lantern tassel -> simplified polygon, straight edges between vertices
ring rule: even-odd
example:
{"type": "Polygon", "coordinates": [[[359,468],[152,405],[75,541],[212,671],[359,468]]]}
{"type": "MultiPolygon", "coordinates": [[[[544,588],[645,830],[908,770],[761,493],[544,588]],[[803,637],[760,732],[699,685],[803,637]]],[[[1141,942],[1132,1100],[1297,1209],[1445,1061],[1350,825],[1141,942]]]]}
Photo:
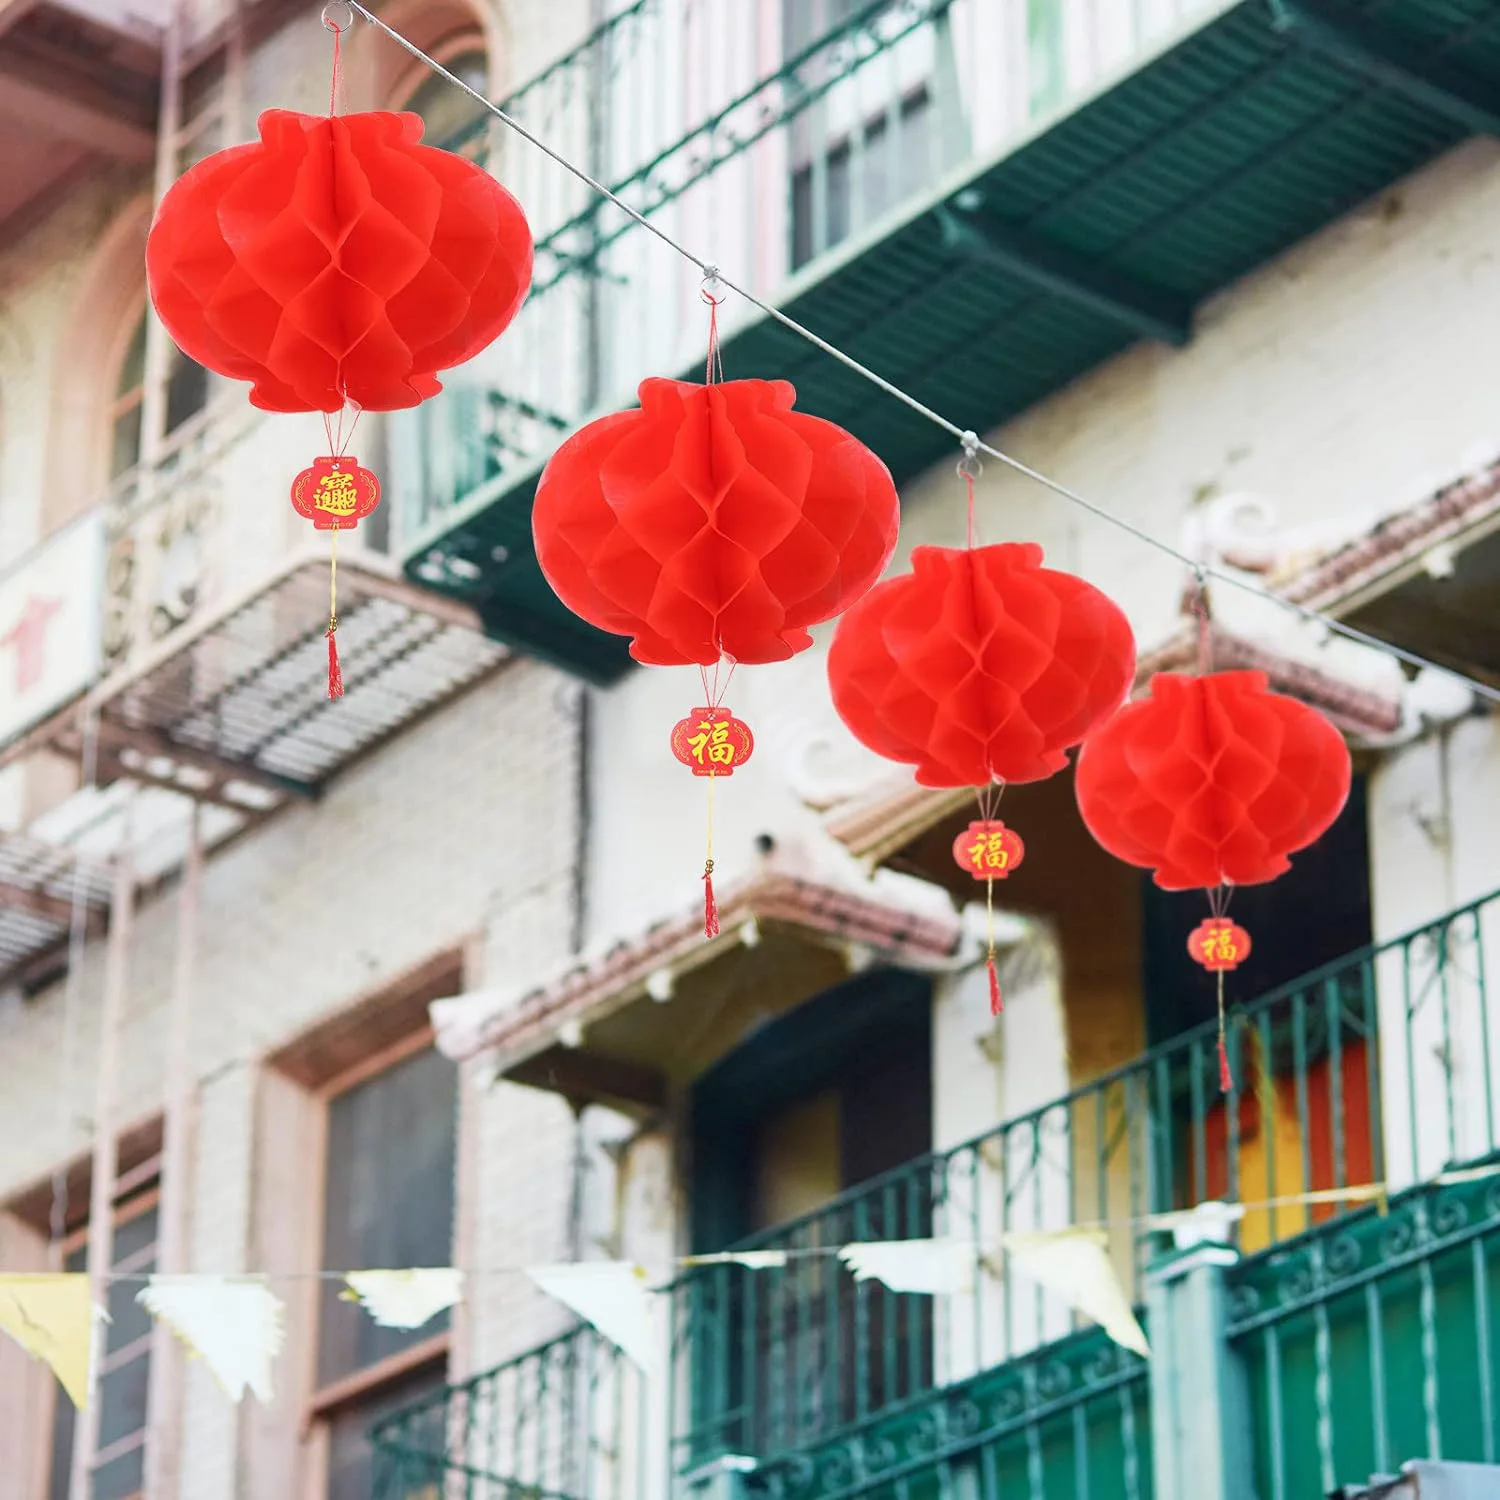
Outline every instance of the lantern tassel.
{"type": "Polygon", "coordinates": [[[990,1014],[997,1017],[1003,1012],[1003,1003],[996,961],[994,930],[993,892],[994,882],[992,877],[986,880],[987,906],[987,938],[988,942],[986,968],[989,988],[990,1014]]]}
{"type": "Polygon", "coordinates": [[[340,700],[345,692],[336,641],[338,622],[336,599],[337,539],[339,527],[331,529],[330,602],[329,618],[326,633],[328,652],[327,696],[329,700],[340,700]]]}
{"type": "Polygon", "coordinates": [[[704,888],[704,933],[706,938],[716,938],[720,932],[719,918],[713,882],[714,861],[713,856],[713,798],[714,776],[711,771],[708,777],[707,835],[706,858],[702,877],[704,888]]]}
{"type": "Polygon", "coordinates": [[[1218,1034],[1217,1041],[1221,1092],[1228,1095],[1234,1087],[1227,1051],[1225,1020],[1223,971],[1219,970],[1217,977],[1218,1034]]]}

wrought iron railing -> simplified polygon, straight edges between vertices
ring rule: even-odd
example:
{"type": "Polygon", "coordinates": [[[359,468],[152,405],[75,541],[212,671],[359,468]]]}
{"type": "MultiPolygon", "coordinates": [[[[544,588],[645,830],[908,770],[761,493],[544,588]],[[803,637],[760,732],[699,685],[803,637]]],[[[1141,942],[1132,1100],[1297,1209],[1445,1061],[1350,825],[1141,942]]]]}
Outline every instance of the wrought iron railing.
{"type": "Polygon", "coordinates": [[[1500,1175],[1454,1173],[1458,1181],[1405,1194],[1384,1213],[1371,1209],[1246,1261],[1231,1272],[1230,1341],[1244,1368],[1252,1423],[1253,1492],[1270,1500],[1302,1494],[1333,1494],[1341,1481],[1388,1472],[1412,1456],[1493,1464],[1500,1455],[1495,1357],[1500,1299],[1500,1175]]]}
{"type": "Polygon", "coordinates": [[[650,1453],[667,1438],[675,1481],[724,1461],[754,1468],[761,1487],[788,1500],[897,1500],[912,1494],[1064,1493],[1090,1474],[1088,1494],[1133,1500],[1151,1493],[1146,1364],[1079,1324],[1069,1307],[1005,1269],[997,1252],[1006,1234],[1111,1222],[1108,1249],[1122,1282],[1136,1293],[1162,1239],[1143,1219],[1217,1198],[1253,1205],[1235,1230],[1248,1259],[1235,1274],[1232,1335],[1251,1372],[1262,1495],[1302,1493],[1331,1473],[1370,1473],[1412,1452],[1488,1459],[1497,1440],[1491,1318],[1500,1235],[1500,1176],[1430,1197],[1422,1185],[1455,1165],[1500,1155],[1485,958],[1500,938],[1500,892],[1401,937],[1326,966],[1234,1012],[1228,1038],[1234,1088],[1220,1096],[1213,1024],[1199,1027],[1055,1101],[950,1150],[914,1160],[734,1249],[783,1253],[780,1264],[705,1263],[688,1269],[669,1287],[669,1387],[648,1433],[636,1372],[586,1328],[386,1421],[375,1433],[382,1477],[376,1500],[660,1500],[650,1453]],[[830,1250],[854,1240],[956,1238],[969,1250],[973,1289],[935,1296],[896,1295],[876,1281],[856,1282],[830,1250]],[[1379,1184],[1407,1193],[1384,1218],[1364,1200],[1298,1202],[1308,1192],[1379,1184]]]}
{"type": "MultiPolygon", "coordinates": [[[[735,0],[634,0],[540,76],[502,102],[510,116],[613,189],[637,214],[708,256],[762,296],[771,296],[831,250],[898,212],[964,160],[990,153],[1196,16],[1224,8],[1223,0],[785,0],[780,12],[735,0]]],[[[512,327],[493,347],[448,380],[445,394],[393,419],[389,474],[405,552],[420,551],[422,536],[459,500],[500,490],[548,455],[565,433],[601,406],[626,404],[642,376],[683,372],[702,358],[707,326],[696,277],[635,220],[603,200],[526,142],[483,116],[450,145],[484,157],[524,204],[538,246],[533,293],[512,327]]],[[[722,314],[725,331],[753,310],[730,303],[722,314]]]]}
{"type": "Polygon", "coordinates": [[[808,1448],[1068,1334],[1076,1324],[1067,1307],[1015,1276],[999,1274],[998,1249],[1006,1234],[1112,1222],[1108,1248],[1124,1285],[1135,1292],[1160,1239],[1140,1223],[1147,1216],[1219,1198],[1253,1205],[1236,1230],[1243,1251],[1253,1252],[1336,1218],[1356,1202],[1290,1203],[1304,1193],[1384,1182],[1398,1188],[1500,1147],[1491,1083],[1496,1071],[1487,1013],[1485,938],[1500,939],[1500,896],[1496,894],[1402,938],[1329,965],[1238,1010],[1228,1033],[1234,1089],[1220,1096],[1213,1024],[1199,1027],[1050,1104],[950,1150],[910,1162],[736,1248],[788,1252],[785,1267],[763,1270],[722,1263],[693,1268],[674,1287],[675,1461],[680,1472],[723,1452],[758,1456],[808,1448]],[[971,1248],[974,1290],[961,1296],[904,1296],[853,1278],[827,1250],[853,1240],[954,1237],[971,1248]]]}
{"type": "Polygon", "coordinates": [[[639,1375],[612,1344],[585,1325],[552,1341],[385,1418],[372,1429],[375,1482],[373,1500],[643,1500],[641,1446],[630,1436],[641,1428],[643,1389],[639,1375]]]}

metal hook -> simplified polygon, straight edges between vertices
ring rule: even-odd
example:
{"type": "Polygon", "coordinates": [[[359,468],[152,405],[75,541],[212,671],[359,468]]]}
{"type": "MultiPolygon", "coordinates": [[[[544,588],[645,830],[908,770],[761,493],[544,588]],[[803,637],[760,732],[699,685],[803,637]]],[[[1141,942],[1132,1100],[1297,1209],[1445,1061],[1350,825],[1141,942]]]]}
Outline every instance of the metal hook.
{"type": "Polygon", "coordinates": [[[716,264],[709,263],[703,266],[703,277],[700,290],[700,296],[705,303],[712,306],[719,306],[724,299],[720,289],[719,269],[716,264]]]}
{"type": "Polygon", "coordinates": [[[978,458],[979,438],[975,432],[968,430],[961,434],[959,440],[964,453],[957,466],[957,472],[962,478],[977,479],[982,472],[982,465],[978,458]]]}
{"type": "Polygon", "coordinates": [[[344,0],[329,0],[323,7],[321,17],[323,26],[330,31],[340,35],[354,24],[355,16],[354,8],[344,0]],[[335,20],[334,15],[341,12],[344,18],[341,22],[335,20]]]}

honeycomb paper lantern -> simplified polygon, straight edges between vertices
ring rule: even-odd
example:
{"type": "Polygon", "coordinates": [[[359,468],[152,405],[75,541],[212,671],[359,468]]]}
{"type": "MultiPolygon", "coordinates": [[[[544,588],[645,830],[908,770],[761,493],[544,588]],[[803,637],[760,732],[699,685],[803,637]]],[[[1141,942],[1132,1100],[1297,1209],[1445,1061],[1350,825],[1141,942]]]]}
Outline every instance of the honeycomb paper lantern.
{"type": "Polygon", "coordinates": [[[911,572],[878,585],[842,618],[830,649],[828,671],[834,705],[844,722],[863,745],[892,760],[914,764],[917,782],[934,788],[1041,780],[1066,766],[1066,753],[1122,703],[1134,678],[1134,638],[1124,615],[1105,594],[1076,576],[1043,567],[1043,551],[1033,543],[1009,543],[970,549],[925,546],[914,549],[911,572]]]}
{"type": "Polygon", "coordinates": [[[323,117],[270,109],[259,118],[260,141],[217,152],[191,168],[164,196],[147,242],[147,271],[153,304],[183,352],[219,374],[252,382],[251,404],[272,411],[339,411],[347,402],[371,411],[411,407],[440,391],[436,374],[472,358],[514,318],[531,283],[532,241],[524,214],[512,196],[482,169],[455,154],[420,144],[423,122],[414,114],[382,111],[323,117]]]}
{"type": "Polygon", "coordinates": [[[808,627],[837,615],[875,583],[895,547],[899,503],[889,472],[875,454],[837,425],[794,410],[795,390],[789,382],[746,379],[704,385],[650,378],[639,387],[640,408],[602,417],[561,445],[541,476],[533,509],[534,542],[542,570],[561,601],[578,616],[606,632],[632,637],[631,655],[646,665],[761,663],[787,659],[811,644],[808,627]]]}
{"type": "Polygon", "coordinates": [[[1312,844],[1333,823],[1347,801],[1351,780],[1351,756],[1338,730],[1315,709],[1270,690],[1264,673],[1232,671],[1197,677],[1162,672],[1152,680],[1149,696],[1122,709],[1106,726],[1086,740],[1077,762],[1076,795],[1083,819],[1101,846],[1124,861],[1154,871],[1156,885],[1168,890],[1256,884],[1271,880],[1289,869],[1289,855],[1312,844]]]}

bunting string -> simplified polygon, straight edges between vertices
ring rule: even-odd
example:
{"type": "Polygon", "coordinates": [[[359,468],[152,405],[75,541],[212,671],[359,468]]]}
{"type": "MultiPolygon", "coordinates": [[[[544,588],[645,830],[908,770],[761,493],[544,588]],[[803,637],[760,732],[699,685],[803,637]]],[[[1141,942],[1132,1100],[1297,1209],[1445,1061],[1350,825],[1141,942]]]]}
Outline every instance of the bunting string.
{"type": "Polygon", "coordinates": [[[1189,556],[1178,547],[1057,480],[977,437],[783,311],[724,274],[718,263],[697,254],[491,100],[450,71],[373,12],[360,0],[346,0],[348,7],[436,75],[446,81],[701,272],[705,280],[736,294],[762,313],[958,441],[967,459],[981,452],[1014,472],[1189,569],[1200,583],[1210,578],[1297,616],[1300,620],[1419,669],[1430,669],[1464,685],[1478,697],[1500,706],[1500,689],[1275,592],[1246,577],[1189,556]]]}

